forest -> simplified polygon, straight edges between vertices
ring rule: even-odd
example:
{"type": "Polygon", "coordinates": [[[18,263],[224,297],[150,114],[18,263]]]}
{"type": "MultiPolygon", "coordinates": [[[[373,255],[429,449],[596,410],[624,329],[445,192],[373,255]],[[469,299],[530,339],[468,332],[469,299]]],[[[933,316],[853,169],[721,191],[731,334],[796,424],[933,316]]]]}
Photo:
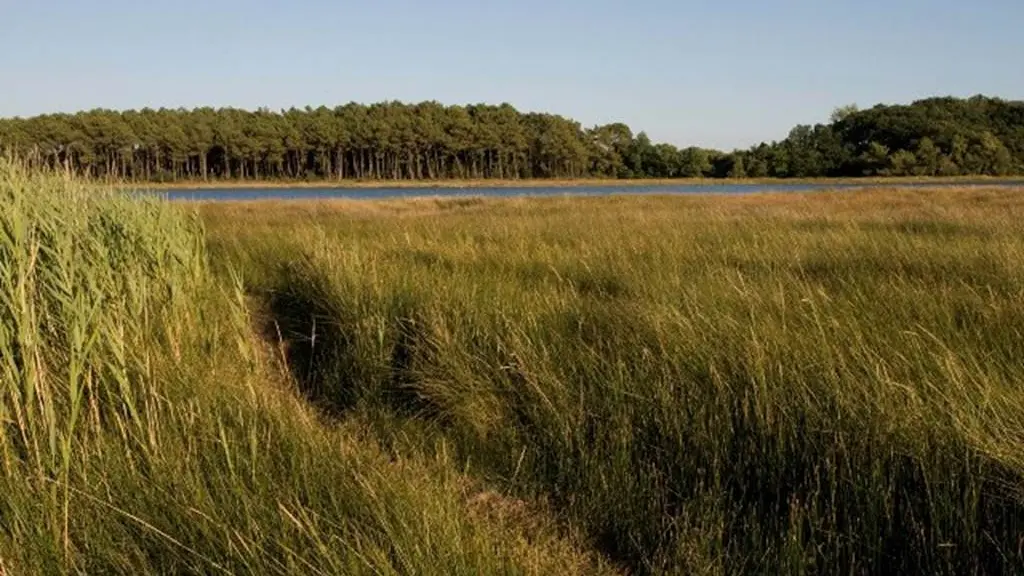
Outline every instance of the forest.
{"type": "Polygon", "coordinates": [[[903,105],[879,105],[861,110],[852,105],[835,110],[828,123],[795,126],[784,139],[730,152],[652,142],[645,132],[635,132],[623,122],[585,128],[579,121],[548,113],[522,112],[510,105],[445,105],[432,101],[413,104],[389,102],[285,110],[221,108],[116,110],[98,110],[0,119],[0,155],[16,157],[31,166],[58,169],[89,178],[152,182],[227,180],[389,180],[575,178],[803,178],[807,177],[1024,175],[1024,103],[979,95],[970,98],[934,97],[903,105]]]}

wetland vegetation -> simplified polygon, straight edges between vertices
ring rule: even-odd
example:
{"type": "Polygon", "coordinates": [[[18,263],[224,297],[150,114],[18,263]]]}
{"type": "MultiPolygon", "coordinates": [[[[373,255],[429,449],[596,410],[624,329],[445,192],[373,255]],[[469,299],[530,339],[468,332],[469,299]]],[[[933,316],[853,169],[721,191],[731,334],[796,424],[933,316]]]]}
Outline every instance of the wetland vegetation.
{"type": "Polygon", "coordinates": [[[177,204],[127,198],[67,178],[0,166],[0,573],[463,574],[832,574],[836,573],[995,574],[1024,571],[1024,364],[1024,200],[1019,189],[951,188],[741,196],[458,199],[177,204]]]}

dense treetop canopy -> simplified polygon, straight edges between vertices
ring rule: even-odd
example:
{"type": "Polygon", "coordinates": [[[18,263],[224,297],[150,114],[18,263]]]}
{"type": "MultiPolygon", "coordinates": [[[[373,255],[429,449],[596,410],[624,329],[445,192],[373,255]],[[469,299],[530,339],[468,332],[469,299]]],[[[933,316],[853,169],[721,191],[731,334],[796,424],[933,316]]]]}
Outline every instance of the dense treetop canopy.
{"type": "Polygon", "coordinates": [[[658,143],[620,123],[590,127],[557,115],[518,111],[509,104],[448,106],[435,102],[358,104],[279,111],[214,108],[113,111],[100,109],[76,113],[0,119],[0,154],[14,155],[32,164],[67,170],[93,177],[151,181],[231,179],[236,180],[344,180],[573,178],[792,177],[918,175],[935,176],[1024,174],[1024,103],[977,96],[968,99],[930,98],[907,105],[879,105],[862,111],[853,106],[837,109],[828,124],[796,126],[784,140],[728,152],[658,143]]]}

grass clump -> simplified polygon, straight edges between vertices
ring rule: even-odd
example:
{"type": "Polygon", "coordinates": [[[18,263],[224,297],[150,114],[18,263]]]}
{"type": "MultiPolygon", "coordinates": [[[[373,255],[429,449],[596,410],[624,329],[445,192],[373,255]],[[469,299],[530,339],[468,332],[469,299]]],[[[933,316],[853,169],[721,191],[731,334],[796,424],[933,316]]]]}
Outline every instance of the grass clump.
{"type": "Polygon", "coordinates": [[[15,574],[515,574],[608,572],[607,564],[579,547],[565,528],[538,509],[528,522],[502,508],[518,509],[512,499],[481,499],[486,487],[460,473],[443,441],[424,446],[421,452],[397,460],[357,423],[330,423],[294,394],[294,382],[277,368],[277,351],[253,330],[253,318],[238,284],[215,277],[205,247],[203,226],[194,213],[162,203],[97,191],[57,177],[30,174],[0,162],[0,572],[15,574]]]}
{"type": "Polygon", "coordinates": [[[443,441],[467,473],[503,493],[546,504],[605,554],[639,573],[863,573],[992,574],[1024,571],[1020,543],[1024,533],[1024,397],[1021,393],[1024,313],[1024,203],[1015,190],[947,189],[724,198],[618,198],[494,200],[454,208],[427,201],[231,204],[203,206],[214,254],[242,272],[244,284],[266,303],[268,322],[287,341],[286,358],[307,397],[344,422],[360,422],[389,452],[403,458],[443,441]]]}

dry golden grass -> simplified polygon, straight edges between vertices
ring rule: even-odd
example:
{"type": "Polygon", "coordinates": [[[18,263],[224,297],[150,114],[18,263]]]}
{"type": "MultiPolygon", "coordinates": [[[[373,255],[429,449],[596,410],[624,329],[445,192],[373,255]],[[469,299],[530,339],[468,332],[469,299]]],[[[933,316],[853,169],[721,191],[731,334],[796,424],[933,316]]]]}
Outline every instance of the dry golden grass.
{"type": "Polygon", "coordinates": [[[860,190],[801,193],[761,193],[729,195],[633,195],[586,197],[465,197],[455,198],[433,197],[369,200],[353,199],[305,200],[206,201],[194,203],[206,218],[249,223],[280,223],[316,220],[333,216],[368,218],[400,216],[429,216],[452,212],[479,212],[495,216],[518,214],[528,216],[548,212],[577,219],[611,210],[614,217],[624,214],[641,214],[652,217],[715,217],[720,218],[775,217],[800,219],[817,218],[832,221],[913,218],[938,218],[958,220],[996,219],[1013,220],[1024,215],[1024,187],[940,187],[915,189],[895,188],[869,188],[860,190]]]}
{"type": "Polygon", "coordinates": [[[489,490],[477,503],[516,519],[525,502],[547,501],[559,525],[578,530],[605,555],[639,573],[1008,573],[1024,569],[1018,538],[1024,531],[1024,398],[1018,385],[1024,378],[1024,196],[1021,189],[964,187],[744,195],[563,197],[200,203],[194,206],[205,220],[216,261],[233,263],[253,292],[272,301],[294,339],[290,363],[304,392],[342,420],[356,419],[399,453],[442,441],[489,490]]]}
{"type": "Polygon", "coordinates": [[[102,196],[73,182],[37,177],[0,164],[0,494],[0,575],[73,573],[426,574],[828,574],[839,573],[980,574],[1024,572],[1024,240],[1024,188],[969,187],[739,195],[223,202],[173,205],[102,196]],[[204,226],[183,216],[194,209],[204,226]]]}

